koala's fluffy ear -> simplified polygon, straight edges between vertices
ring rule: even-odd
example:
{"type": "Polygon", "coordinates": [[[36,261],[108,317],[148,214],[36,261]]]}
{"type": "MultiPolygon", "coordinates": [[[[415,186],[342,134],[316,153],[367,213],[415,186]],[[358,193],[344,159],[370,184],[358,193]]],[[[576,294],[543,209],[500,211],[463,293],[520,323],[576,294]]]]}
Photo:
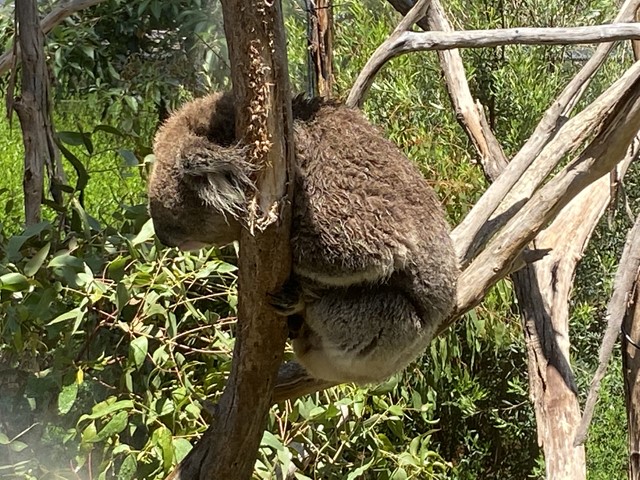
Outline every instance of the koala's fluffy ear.
{"type": "Polygon", "coordinates": [[[246,149],[239,147],[224,147],[216,146],[211,149],[198,149],[183,156],[181,166],[185,181],[193,189],[204,204],[224,214],[228,213],[237,218],[246,210],[245,192],[253,186],[250,175],[254,168],[246,159],[246,149]]]}

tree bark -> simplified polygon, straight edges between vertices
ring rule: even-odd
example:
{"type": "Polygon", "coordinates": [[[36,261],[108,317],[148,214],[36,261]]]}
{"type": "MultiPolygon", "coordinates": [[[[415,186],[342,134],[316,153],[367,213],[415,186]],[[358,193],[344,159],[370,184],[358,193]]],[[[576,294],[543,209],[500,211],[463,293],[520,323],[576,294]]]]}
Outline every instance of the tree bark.
{"type": "Polygon", "coordinates": [[[628,310],[623,323],[622,348],[622,355],[625,399],[628,423],[628,439],[629,453],[628,476],[629,480],[640,480],[640,357],[640,309],[637,304],[640,300],[640,292],[638,288],[640,280],[640,275],[635,278],[633,301],[628,310]]]}
{"type": "Polygon", "coordinates": [[[287,332],[286,320],[276,315],[269,303],[269,293],[277,291],[289,277],[291,266],[290,237],[293,153],[292,121],[283,20],[280,2],[263,0],[222,0],[225,32],[230,54],[232,80],[237,112],[236,130],[238,137],[247,147],[249,156],[258,168],[255,195],[250,203],[249,228],[242,232],[239,261],[239,292],[238,323],[231,374],[215,412],[213,423],[199,443],[169,478],[210,480],[251,478],[260,441],[263,435],[278,370],[282,361],[287,332]]]}
{"type": "Polygon", "coordinates": [[[307,32],[309,79],[310,94],[314,96],[331,97],[333,85],[333,9],[332,0],[306,0],[305,4],[307,8],[307,32]]]}
{"type": "Polygon", "coordinates": [[[22,129],[25,152],[23,187],[25,203],[25,221],[27,226],[37,223],[41,220],[41,205],[44,198],[44,172],[46,166],[51,180],[51,192],[55,201],[61,204],[61,192],[56,185],[63,182],[63,176],[56,147],[53,138],[53,129],[49,91],[49,80],[44,49],[44,35],[41,29],[36,0],[20,0],[15,7],[18,42],[21,52],[22,65],[21,88],[21,96],[15,99],[11,98],[13,92],[9,91],[8,96],[9,112],[13,108],[18,115],[22,129]]]}

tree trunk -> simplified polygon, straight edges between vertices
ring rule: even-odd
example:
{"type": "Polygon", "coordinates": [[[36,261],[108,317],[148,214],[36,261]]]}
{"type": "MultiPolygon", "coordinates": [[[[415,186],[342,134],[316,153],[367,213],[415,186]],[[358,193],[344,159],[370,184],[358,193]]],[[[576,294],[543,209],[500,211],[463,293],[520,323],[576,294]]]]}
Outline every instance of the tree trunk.
{"type": "Polygon", "coordinates": [[[307,30],[309,81],[310,94],[316,96],[331,97],[333,85],[333,69],[332,65],[333,59],[333,8],[331,0],[306,0],[307,14],[307,30]]]}
{"type": "Polygon", "coordinates": [[[629,308],[623,324],[622,347],[622,353],[625,399],[628,422],[628,439],[629,453],[628,476],[629,480],[640,480],[640,383],[639,379],[640,371],[640,309],[638,305],[640,298],[638,287],[640,276],[637,276],[635,284],[635,291],[632,304],[629,308]]]}
{"type": "Polygon", "coordinates": [[[236,129],[238,136],[248,149],[248,156],[259,168],[256,181],[257,190],[250,204],[249,229],[242,232],[240,253],[238,325],[231,373],[210,427],[201,440],[169,478],[210,480],[225,479],[243,480],[251,478],[260,441],[264,431],[278,369],[282,361],[287,332],[286,320],[276,315],[268,302],[270,292],[276,292],[289,277],[291,265],[290,236],[293,159],[294,152],[291,108],[283,21],[280,1],[262,0],[222,0],[225,31],[230,55],[232,81],[237,109],[236,129]]]}
{"type": "Polygon", "coordinates": [[[46,166],[51,180],[51,191],[53,198],[58,204],[62,204],[61,191],[57,186],[64,181],[56,146],[53,137],[53,129],[49,93],[49,81],[44,48],[44,35],[41,29],[36,0],[22,0],[16,3],[15,9],[18,37],[22,61],[21,96],[13,102],[9,98],[9,106],[17,112],[22,129],[25,152],[23,187],[25,202],[25,221],[27,226],[38,223],[41,217],[41,205],[44,198],[44,172],[46,166]]]}
{"type": "Polygon", "coordinates": [[[584,446],[573,447],[573,441],[581,416],[574,377],[570,366],[569,307],[569,298],[576,266],[598,221],[606,207],[609,195],[608,177],[603,177],[585,190],[562,210],[552,225],[540,234],[533,246],[538,249],[553,249],[546,257],[512,275],[525,330],[528,358],[530,394],[535,410],[538,434],[538,442],[544,452],[547,479],[560,480],[577,480],[587,478],[584,446]]]}

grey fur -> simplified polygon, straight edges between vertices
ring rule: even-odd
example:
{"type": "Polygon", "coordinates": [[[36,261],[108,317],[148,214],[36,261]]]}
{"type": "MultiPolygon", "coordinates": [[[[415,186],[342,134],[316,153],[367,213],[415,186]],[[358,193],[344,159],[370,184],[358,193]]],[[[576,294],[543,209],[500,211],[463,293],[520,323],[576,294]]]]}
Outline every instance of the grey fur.
{"type": "MultiPolygon", "coordinates": [[[[296,156],[295,174],[296,188],[292,236],[294,271],[290,284],[271,299],[275,307],[290,318],[290,326],[301,320],[292,333],[294,350],[301,364],[314,376],[330,381],[367,383],[381,380],[401,369],[422,352],[453,308],[458,270],[445,216],[435,194],[414,165],[357,111],[335,103],[297,98],[293,102],[296,156]]],[[[214,94],[185,105],[162,126],[155,139],[156,160],[149,184],[150,210],[158,236],[164,243],[185,248],[207,244],[223,245],[237,239],[244,224],[246,209],[245,192],[251,190],[252,167],[246,160],[246,151],[236,143],[234,132],[235,116],[231,94],[214,94]]]]}

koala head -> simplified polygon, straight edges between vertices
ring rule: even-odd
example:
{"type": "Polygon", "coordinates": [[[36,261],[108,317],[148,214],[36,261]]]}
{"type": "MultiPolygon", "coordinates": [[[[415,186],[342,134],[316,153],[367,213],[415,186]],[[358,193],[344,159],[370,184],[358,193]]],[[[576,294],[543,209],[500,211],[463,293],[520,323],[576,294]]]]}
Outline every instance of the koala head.
{"type": "Polygon", "coordinates": [[[156,157],[148,184],[149,209],[157,236],[164,244],[185,249],[193,249],[208,245],[222,246],[239,239],[243,220],[246,216],[246,193],[252,186],[250,178],[252,167],[246,160],[246,150],[238,145],[235,136],[235,111],[233,95],[217,93],[191,101],[172,114],[156,133],[153,149],[156,157]]]}
{"type": "Polygon", "coordinates": [[[165,156],[162,148],[156,148],[156,160],[150,177],[148,193],[149,199],[149,209],[157,236],[165,244],[187,250],[196,249],[206,245],[222,246],[239,239],[241,228],[241,221],[246,211],[245,190],[251,183],[243,168],[244,162],[244,154],[242,148],[226,148],[213,145],[204,146],[209,148],[195,148],[192,144],[182,155],[165,156]]]}

